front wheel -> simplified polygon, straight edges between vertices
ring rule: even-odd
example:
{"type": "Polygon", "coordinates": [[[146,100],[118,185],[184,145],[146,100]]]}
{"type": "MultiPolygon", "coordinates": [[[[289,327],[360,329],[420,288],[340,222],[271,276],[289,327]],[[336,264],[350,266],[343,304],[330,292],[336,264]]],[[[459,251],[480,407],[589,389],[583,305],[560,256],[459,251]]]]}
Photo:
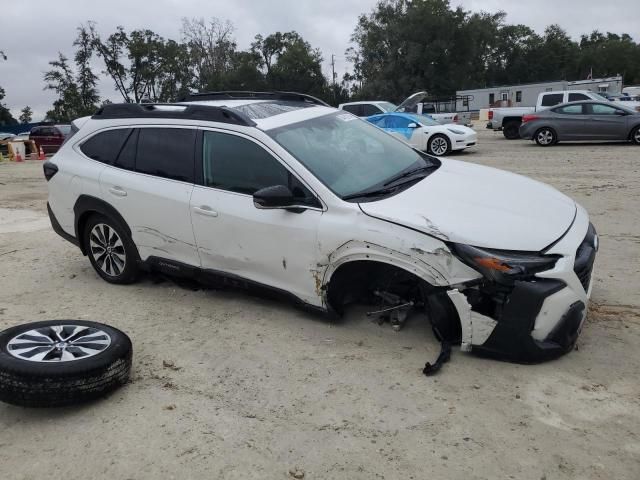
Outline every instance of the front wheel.
{"type": "Polygon", "coordinates": [[[630,136],[631,141],[636,145],[640,145],[640,126],[637,126],[632,132],[630,136]]]}
{"type": "Polygon", "coordinates": [[[138,275],[139,271],[137,250],[123,227],[119,223],[108,217],[97,214],[91,216],[87,222],[84,231],[84,243],[86,251],[92,265],[98,274],[107,282],[117,284],[126,284],[134,282],[138,275]]]}
{"type": "Polygon", "coordinates": [[[449,139],[445,135],[437,134],[429,139],[427,147],[428,153],[429,153],[435,156],[443,156],[448,155],[451,151],[451,145],[449,139]]]}
{"type": "Polygon", "coordinates": [[[545,127],[540,129],[535,133],[534,138],[535,142],[539,145],[544,147],[553,145],[557,141],[557,137],[554,131],[547,127],[545,127]]]}

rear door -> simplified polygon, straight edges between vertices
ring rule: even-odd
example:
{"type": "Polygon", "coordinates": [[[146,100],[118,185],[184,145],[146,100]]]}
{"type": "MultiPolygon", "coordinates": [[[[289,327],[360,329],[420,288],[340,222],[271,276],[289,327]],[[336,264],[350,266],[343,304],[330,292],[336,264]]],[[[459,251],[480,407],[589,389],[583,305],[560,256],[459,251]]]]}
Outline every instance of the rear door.
{"type": "Polygon", "coordinates": [[[105,200],[118,210],[132,231],[133,239],[143,260],[153,257],[167,259],[193,266],[200,266],[190,217],[189,204],[193,189],[194,175],[194,152],[197,129],[188,127],[173,127],[150,126],[132,129],[116,160],[104,169],[100,178],[101,193],[105,200]]]}
{"type": "Polygon", "coordinates": [[[618,109],[615,106],[602,103],[591,103],[587,104],[588,108],[587,122],[591,138],[605,140],[626,140],[628,135],[627,124],[627,116],[617,114],[618,109]]]}
{"type": "Polygon", "coordinates": [[[558,135],[558,140],[583,140],[589,134],[586,130],[586,114],[584,104],[579,103],[569,104],[551,109],[551,112],[547,115],[551,115],[553,124],[552,125],[558,135]]]}

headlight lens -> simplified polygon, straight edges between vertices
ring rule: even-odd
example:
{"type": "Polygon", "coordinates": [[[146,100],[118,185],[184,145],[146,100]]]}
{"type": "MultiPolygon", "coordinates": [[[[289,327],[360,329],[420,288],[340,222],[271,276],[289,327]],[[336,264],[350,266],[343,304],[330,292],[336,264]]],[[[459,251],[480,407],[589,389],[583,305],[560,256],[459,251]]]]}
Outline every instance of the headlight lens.
{"type": "Polygon", "coordinates": [[[452,250],[460,260],[481,273],[488,279],[502,284],[511,285],[516,280],[529,278],[535,273],[551,269],[561,255],[542,255],[535,252],[515,252],[511,251],[487,249],[461,244],[455,244],[452,250]]]}
{"type": "Polygon", "coordinates": [[[460,135],[462,135],[466,132],[463,132],[463,131],[451,128],[448,128],[449,131],[455,134],[460,135]]]}

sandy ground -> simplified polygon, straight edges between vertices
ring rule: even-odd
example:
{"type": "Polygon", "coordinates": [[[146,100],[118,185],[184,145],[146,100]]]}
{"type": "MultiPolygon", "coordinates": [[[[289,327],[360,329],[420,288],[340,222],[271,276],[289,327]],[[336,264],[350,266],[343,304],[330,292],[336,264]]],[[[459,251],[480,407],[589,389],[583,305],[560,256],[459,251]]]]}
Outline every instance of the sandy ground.
{"type": "Polygon", "coordinates": [[[80,407],[49,410],[31,410],[0,404],[0,478],[135,479],[286,479],[296,475],[308,479],[630,479],[640,479],[640,296],[640,148],[629,145],[560,145],[546,150],[524,141],[505,141],[500,134],[479,129],[480,145],[454,158],[508,169],[548,182],[587,207],[602,238],[590,315],[577,350],[559,360],[536,366],[522,366],[482,359],[457,351],[438,377],[426,378],[420,373],[425,361],[436,359],[439,347],[428,327],[416,319],[398,333],[365,319],[364,308],[353,309],[342,321],[332,322],[285,304],[254,297],[238,291],[189,290],[147,279],[128,287],[113,286],[101,281],[77,249],[57,236],[44,220],[46,192],[40,161],[0,165],[0,329],[24,322],[54,318],[80,318],[107,322],[127,331],[134,343],[134,370],[130,384],[104,400],[80,407]]]}

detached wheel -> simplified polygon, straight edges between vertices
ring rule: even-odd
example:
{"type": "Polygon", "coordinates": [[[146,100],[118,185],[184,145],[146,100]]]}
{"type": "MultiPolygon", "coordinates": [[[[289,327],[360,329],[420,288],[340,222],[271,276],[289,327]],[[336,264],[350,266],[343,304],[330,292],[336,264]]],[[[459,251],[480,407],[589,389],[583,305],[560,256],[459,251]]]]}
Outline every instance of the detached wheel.
{"type": "Polygon", "coordinates": [[[70,405],[98,398],[126,383],[130,373],[132,357],[132,344],[127,335],[112,327],[94,322],[75,320],[55,320],[31,323],[13,327],[0,333],[0,401],[16,405],[31,407],[53,407],[70,405]]]}
{"type": "Polygon", "coordinates": [[[636,145],[640,145],[640,126],[638,126],[631,132],[630,137],[631,141],[636,145]]]}
{"type": "Polygon", "coordinates": [[[550,146],[556,143],[557,137],[555,133],[552,129],[547,127],[543,127],[537,131],[534,135],[535,142],[539,145],[545,147],[550,146]]]}
{"type": "Polygon", "coordinates": [[[117,284],[126,284],[134,282],[137,278],[139,273],[137,250],[125,229],[120,223],[106,216],[95,214],[88,219],[85,226],[83,241],[90,261],[97,273],[107,282],[117,284]]]}
{"type": "Polygon", "coordinates": [[[513,140],[520,139],[519,129],[522,122],[516,121],[511,121],[506,123],[503,127],[503,134],[506,139],[513,140]]]}
{"type": "Polygon", "coordinates": [[[443,156],[448,155],[451,151],[451,145],[449,139],[445,135],[439,134],[435,134],[429,139],[427,147],[428,153],[429,153],[435,156],[443,156]]]}

